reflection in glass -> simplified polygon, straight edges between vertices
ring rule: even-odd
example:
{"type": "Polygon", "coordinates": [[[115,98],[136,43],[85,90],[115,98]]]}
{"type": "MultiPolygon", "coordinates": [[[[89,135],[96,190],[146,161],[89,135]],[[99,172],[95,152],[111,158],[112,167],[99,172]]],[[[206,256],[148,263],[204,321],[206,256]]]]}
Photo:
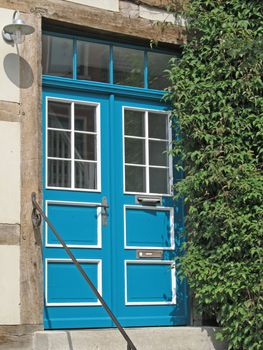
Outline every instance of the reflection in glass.
{"type": "Polygon", "coordinates": [[[43,35],[42,48],[42,60],[43,74],[55,75],[59,76],[73,78],[73,40],[68,38],[56,37],[47,35],[43,35]]]}
{"type": "Polygon", "coordinates": [[[51,157],[66,158],[70,158],[71,154],[71,145],[70,132],[59,131],[49,130],[48,133],[48,156],[51,157]]]}
{"type": "Polygon", "coordinates": [[[125,163],[140,164],[145,164],[145,141],[140,139],[126,138],[125,139],[125,163]]]}
{"type": "Polygon", "coordinates": [[[59,187],[70,187],[71,185],[71,163],[70,161],[60,160],[50,160],[49,158],[48,163],[48,186],[59,187]]]}
{"type": "Polygon", "coordinates": [[[149,164],[151,165],[164,166],[168,166],[168,156],[167,152],[168,150],[168,146],[167,142],[159,141],[149,141],[149,164]]]}
{"type": "Polygon", "coordinates": [[[129,166],[125,165],[125,190],[129,192],[146,192],[146,182],[145,167],[129,166]]]}
{"type": "Polygon", "coordinates": [[[83,131],[96,132],[96,108],[97,107],[88,105],[80,104],[75,103],[75,130],[83,131]]]}
{"type": "Polygon", "coordinates": [[[149,137],[152,138],[164,139],[168,139],[168,118],[167,114],[155,113],[149,112],[148,120],[149,126],[149,137]]]}
{"type": "Polygon", "coordinates": [[[48,104],[48,127],[64,129],[70,129],[71,127],[71,105],[72,104],[68,103],[53,101],[49,101],[48,104]]]}
{"type": "Polygon", "coordinates": [[[96,135],[77,133],[75,133],[75,159],[92,160],[96,160],[96,135]]]}
{"type": "Polygon", "coordinates": [[[82,162],[75,162],[75,186],[76,188],[95,189],[97,188],[97,165],[96,163],[82,162]]]}
{"type": "Polygon", "coordinates": [[[144,112],[133,110],[125,110],[125,135],[137,136],[141,136],[142,138],[145,134],[144,117],[144,112]]]}
{"type": "Polygon", "coordinates": [[[132,86],[143,87],[144,85],[144,51],[133,49],[121,47],[113,47],[114,76],[114,83],[116,84],[132,86]]]}
{"type": "Polygon", "coordinates": [[[168,74],[164,71],[169,68],[169,60],[175,56],[172,55],[154,52],[148,52],[148,87],[152,89],[164,89],[169,86],[168,74]]]}
{"type": "Polygon", "coordinates": [[[77,41],[77,56],[78,60],[77,65],[77,78],[79,79],[95,81],[102,82],[109,82],[109,45],[106,45],[89,42],[77,41]]]}
{"type": "Polygon", "coordinates": [[[158,168],[151,168],[150,166],[150,192],[153,193],[165,193],[165,194],[169,192],[168,190],[168,186],[169,182],[168,179],[168,169],[158,168]]]}

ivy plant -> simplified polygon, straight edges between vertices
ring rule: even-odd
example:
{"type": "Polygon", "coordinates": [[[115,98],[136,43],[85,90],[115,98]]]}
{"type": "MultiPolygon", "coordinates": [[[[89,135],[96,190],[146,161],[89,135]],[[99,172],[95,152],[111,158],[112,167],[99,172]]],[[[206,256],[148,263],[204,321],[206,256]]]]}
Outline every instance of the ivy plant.
{"type": "Polygon", "coordinates": [[[185,228],[187,240],[184,247],[185,253],[179,262],[182,273],[187,277],[190,287],[194,290],[196,298],[203,309],[209,309],[216,317],[221,329],[216,336],[227,341],[229,350],[263,350],[263,297],[262,293],[263,281],[262,277],[263,199],[263,80],[263,0],[189,0],[183,15],[187,21],[188,41],[184,47],[181,59],[173,61],[168,73],[170,77],[171,87],[167,90],[166,99],[172,106],[172,120],[176,136],[172,153],[177,160],[177,171],[183,170],[184,178],[175,185],[176,194],[184,199],[187,210],[185,228]]]}

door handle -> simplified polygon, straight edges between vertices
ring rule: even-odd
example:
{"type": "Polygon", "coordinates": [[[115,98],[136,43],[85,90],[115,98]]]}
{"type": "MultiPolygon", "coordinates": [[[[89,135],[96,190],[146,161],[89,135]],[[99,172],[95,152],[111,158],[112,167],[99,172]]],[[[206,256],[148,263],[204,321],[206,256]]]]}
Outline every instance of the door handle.
{"type": "Polygon", "coordinates": [[[101,213],[102,226],[107,226],[108,222],[108,214],[107,210],[109,207],[108,203],[107,202],[107,198],[105,195],[102,199],[102,203],[95,206],[100,207],[102,208],[101,213]]]}

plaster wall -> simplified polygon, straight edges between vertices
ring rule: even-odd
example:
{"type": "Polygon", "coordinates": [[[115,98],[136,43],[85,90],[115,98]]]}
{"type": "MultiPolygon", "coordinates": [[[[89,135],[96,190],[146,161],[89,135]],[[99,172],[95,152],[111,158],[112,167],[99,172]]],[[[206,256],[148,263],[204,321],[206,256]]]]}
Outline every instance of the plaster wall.
{"type": "Polygon", "coordinates": [[[68,1],[85,5],[99,8],[112,11],[119,11],[119,0],[66,0],[64,1],[68,1]]]}
{"type": "Polygon", "coordinates": [[[0,157],[1,161],[0,182],[0,223],[12,224],[16,224],[20,222],[20,122],[14,122],[0,121],[0,157]]]}
{"type": "Polygon", "coordinates": [[[11,245],[0,245],[0,289],[1,293],[0,304],[0,325],[15,325],[20,323],[20,288],[19,284],[20,280],[20,269],[19,265],[20,257],[20,251],[19,246],[11,245]]]}
{"type": "MultiPolygon", "coordinates": [[[[3,39],[1,33],[0,32],[0,98],[0,100],[4,101],[19,102],[20,91],[19,90],[19,56],[17,53],[17,48],[6,43],[3,39]]],[[[0,31],[1,32],[3,27],[8,24],[12,23],[12,18],[14,11],[6,9],[0,8],[0,31]]]]}

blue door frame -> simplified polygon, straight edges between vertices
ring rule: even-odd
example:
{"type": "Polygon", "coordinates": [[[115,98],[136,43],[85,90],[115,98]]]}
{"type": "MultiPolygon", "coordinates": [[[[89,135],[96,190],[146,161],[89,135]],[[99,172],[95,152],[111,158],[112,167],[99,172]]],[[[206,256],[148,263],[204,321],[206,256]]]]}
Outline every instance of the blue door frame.
{"type": "MultiPolygon", "coordinates": [[[[47,101],[63,101],[73,104],[84,103],[99,107],[100,121],[99,133],[101,174],[101,187],[96,191],[47,187],[47,162],[43,161],[44,204],[47,214],[61,235],[71,247],[72,251],[87,272],[122,325],[126,327],[141,326],[153,326],[184,325],[188,324],[188,297],[186,281],[179,278],[173,262],[179,252],[181,241],[180,235],[183,225],[183,206],[181,201],[174,202],[172,196],[161,196],[161,203],[155,207],[144,206],[137,202],[135,193],[124,193],[123,114],[125,108],[138,110],[166,112],[168,108],[161,101],[163,93],[159,91],[117,86],[110,84],[97,83],[45,76],[43,80],[43,160],[47,157],[46,135],[47,131],[47,101]],[[163,257],[152,259],[138,258],[138,252],[149,248],[150,243],[151,251],[163,249],[163,257]],[[156,233],[151,243],[149,236],[151,232],[157,232],[157,227],[161,228],[168,225],[174,226],[174,243],[167,235],[167,229],[162,233],[156,233]],[[95,206],[101,203],[106,196],[109,207],[107,214],[107,224],[103,223],[101,210],[95,206]],[[131,236],[137,231],[137,236],[131,236]]],[[[51,233],[44,227],[44,279],[45,291],[44,324],[45,329],[114,327],[112,322],[99,304],[80,274],[68,260],[63,248],[58,246],[51,233]]]]}

